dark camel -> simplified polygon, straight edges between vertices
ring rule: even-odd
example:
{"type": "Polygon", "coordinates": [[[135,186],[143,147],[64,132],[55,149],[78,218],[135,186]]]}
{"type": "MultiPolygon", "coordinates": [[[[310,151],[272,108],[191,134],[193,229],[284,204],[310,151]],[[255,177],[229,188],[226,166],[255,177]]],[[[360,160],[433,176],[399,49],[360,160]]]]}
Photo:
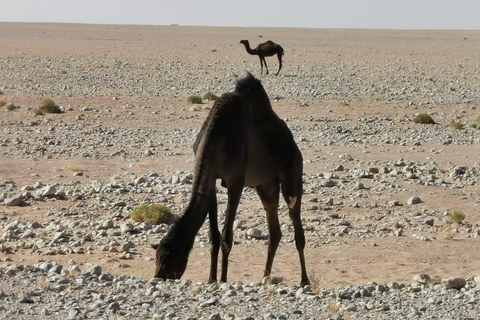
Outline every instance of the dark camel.
{"type": "Polygon", "coordinates": [[[228,257],[233,245],[233,225],[238,205],[244,186],[255,187],[265,209],[270,236],[264,277],[270,275],[275,254],[282,235],[278,218],[278,210],[280,186],[283,197],[288,205],[289,213],[294,225],[296,247],[299,253],[301,270],[301,285],[309,284],[306,270],[304,254],[305,238],[301,220],[302,181],[303,163],[302,156],[287,125],[273,111],[268,97],[260,81],[249,74],[244,78],[239,80],[234,91],[223,95],[216,100],[194,143],[195,158],[194,175],[191,198],[185,212],[158,244],[153,246],[156,250],[156,264],[155,277],[166,279],[179,279],[184,273],[190,251],[193,247],[195,236],[209,214],[210,238],[212,243],[209,282],[217,282],[217,265],[220,246],[222,250],[221,282],[227,282],[228,257]],[[217,219],[216,179],[221,179],[222,185],[228,189],[228,198],[225,224],[221,235],[219,231],[217,219]]]}
{"type": "Polygon", "coordinates": [[[255,49],[251,49],[248,40],[241,40],[240,43],[244,44],[248,53],[252,55],[258,55],[260,59],[261,65],[261,74],[263,74],[263,65],[265,65],[266,71],[267,76],[269,73],[265,58],[266,57],[272,56],[276,54],[278,58],[279,62],[279,68],[276,75],[278,75],[282,67],[282,57],[284,53],[283,48],[279,45],[269,40],[265,42],[258,45],[255,49]]]}

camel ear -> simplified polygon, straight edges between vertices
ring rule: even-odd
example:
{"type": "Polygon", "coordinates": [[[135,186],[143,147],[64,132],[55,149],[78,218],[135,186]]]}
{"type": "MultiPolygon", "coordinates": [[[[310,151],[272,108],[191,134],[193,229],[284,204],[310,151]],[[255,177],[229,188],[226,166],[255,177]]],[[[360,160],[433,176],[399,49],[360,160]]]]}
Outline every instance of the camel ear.
{"type": "Polygon", "coordinates": [[[151,247],[156,250],[157,250],[157,249],[159,245],[160,244],[151,244],[151,247]]]}

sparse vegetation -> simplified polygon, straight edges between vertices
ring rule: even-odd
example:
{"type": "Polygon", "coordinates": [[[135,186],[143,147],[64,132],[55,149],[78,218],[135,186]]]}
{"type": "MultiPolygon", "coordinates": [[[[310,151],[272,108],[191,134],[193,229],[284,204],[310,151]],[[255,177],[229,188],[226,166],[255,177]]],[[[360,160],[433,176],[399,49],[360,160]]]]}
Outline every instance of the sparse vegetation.
{"type": "Polygon", "coordinates": [[[153,224],[168,223],[172,221],[173,216],[169,208],[161,204],[142,204],[136,208],[132,211],[131,216],[132,220],[136,222],[149,222],[153,224]]]}
{"type": "Polygon", "coordinates": [[[0,90],[0,96],[4,94],[2,90],[0,90]]]}
{"type": "Polygon", "coordinates": [[[7,101],[5,100],[0,100],[0,107],[2,107],[6,105],[7,103],[7,101]]]}
{"type": "Polygon", "coordinates": [[[194,104],[201,104],[202,102],[202,98],[200,96],[194,95],[190,95],[187,99],[189,103],[194,104]]]}
{"type": "Polygon", "coordinates": [[[44,113],[61,113],[61,110],[59,106],[55,104],[55,103],[52,99],[48,98],[41,100],[41,104],[39,109],[44,113]]]}
{"type": "Polygon", "coordinates": [[[432,282],[435,284],[440,284],[442,281],[442,277],[441,277],[437,275],[433,277],[432,282]]]}
{"type": "Polygon", "coordinates": [[[311,273],[309,276],[310,284],[312,292],[316,294],[319,294],[321,289],[320,280],[314,273],[311,273]]]}
{"type": "Polygon", "coordinates": [[[209,91],[210,92],[205,93],[205,96],[204,94],[203,99],[211,101],[215,101],[218,97],[213,93],[209,91]]]}
{"type": "Polygon", "coordinates": [[[464,124],[460,122],[452,122],[451,124],[450,122],[449,128],[453,130],[459,130],[464,128],[465,124],[464,124]]]}
{"type": "Polygon", "coordinates": [[[480,128],[480,117],[479,117],[469,126],[472,128],[480,128]]]}
{"type": "Polygon", "coordinates": [[[395,220],[393,224],[392,225],[392,226],[394,229],[398,229],[403,228],[403,225],[397,220],[395,220]]]}
{"type": "Polygon", "coordinates": [[[413,120],[415,123],[426,124],[434,124],[436,123],[431,116],[425,113],[419,113],[421,114],[417,114],[413,120]]]}
{"type": "Polygon", "coordinates": [[[452,211],[454,212],[449,212],[448,216],[449,216],[453,223],[457,225],[460,225],[466,217],[466,216],[463,212],[459,211],[452,211]]]}
{"type": "Polygon", "coordinates": [[[9,111],[13,111],[17,109],[18,109],[18,107],[12,103],[8,103],[7,105],[6,103],[6,109],[9,111]]]}
{"type": "Polygon", "coordinates": [[[33,108],[32,111],[36,116],[40,115],[44,115],[44,112],[39,108],[33,108]]]}
{"type": "Polygon", "coordinates": [[[50,284],[46,281],[42,279],[39,279],[37,282],[37,283],[41,289],[45,292],[49,291],[50,289],[50,284]]]}

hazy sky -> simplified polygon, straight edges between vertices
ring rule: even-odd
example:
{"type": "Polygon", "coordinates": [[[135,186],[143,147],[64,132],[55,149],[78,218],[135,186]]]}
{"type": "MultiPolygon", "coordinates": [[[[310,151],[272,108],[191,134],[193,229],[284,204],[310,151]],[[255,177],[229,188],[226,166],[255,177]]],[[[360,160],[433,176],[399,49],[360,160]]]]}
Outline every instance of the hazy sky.
{"type": "Polygon", "coordinates": [[[480,0],[307,0],[192,0],[188,1],[180,0],[169,1],[165,0],[17,0],[0,0],[0,21],[29,22],[62,22],[112,24],[183,25],[273,27],[343,28],[421,29],[480,29],[480,0]]]}

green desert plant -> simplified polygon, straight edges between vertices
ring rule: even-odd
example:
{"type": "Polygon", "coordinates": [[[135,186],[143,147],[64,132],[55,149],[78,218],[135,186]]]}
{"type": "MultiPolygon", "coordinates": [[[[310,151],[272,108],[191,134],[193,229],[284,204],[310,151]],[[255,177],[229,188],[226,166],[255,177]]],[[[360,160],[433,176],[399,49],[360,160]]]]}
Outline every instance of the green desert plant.
{"type": "Polygon", "coordinates": [[[460,225],[466,217],[466,216],[463,212],[459,211],[452,211],[451,213],[450,211],[448,215],[454,224],[460,225]]]}
{"type": "Polygon", "coordinates": [[[435,124],[435,122],[430,115],[429,115],[425,113],[419,113],[421,114],[417,114],[413,120],[415,123],[426,124],[435,124]]]}
{"type": "Polygon", "coordinates": [[[449,124],[449,128],[453,130],[459,130],[463,128],[464,128],[465,125],[463,123],[459,122],[453,122],[449,124]]]}
{"type": "Polygon", "coordinates": [[[168,223],[172,221],[173,216],[169,208],[161,204],[143,204],[135,208],[131,213],[131,217],[133,221],[138,222],[149,222],[153,224],[168,223]]]}
{"type": "Polygon", "coordinates": [[[205,93],[205,96],[204,94],[203,99],[207,100],[212,101],[216,100],[218,97],[213,93],[209,91],[210,92],[205,93]]]}
{"type": "Polygon", "coordinates": [[[187,99],[187,101],[191,103],[192,104],[201,104],[202,102],[202,98],[200,96],[194,95],[190,95],[187,99]]]}
{"type": "Polygon", "coordinates": [[[59,106],[55,104],[55,103],[52,99],[48,98],[46,98],[41,101],[40,107],[39,109],[45,113],[61,113],[61,110],[59,106]]]}

